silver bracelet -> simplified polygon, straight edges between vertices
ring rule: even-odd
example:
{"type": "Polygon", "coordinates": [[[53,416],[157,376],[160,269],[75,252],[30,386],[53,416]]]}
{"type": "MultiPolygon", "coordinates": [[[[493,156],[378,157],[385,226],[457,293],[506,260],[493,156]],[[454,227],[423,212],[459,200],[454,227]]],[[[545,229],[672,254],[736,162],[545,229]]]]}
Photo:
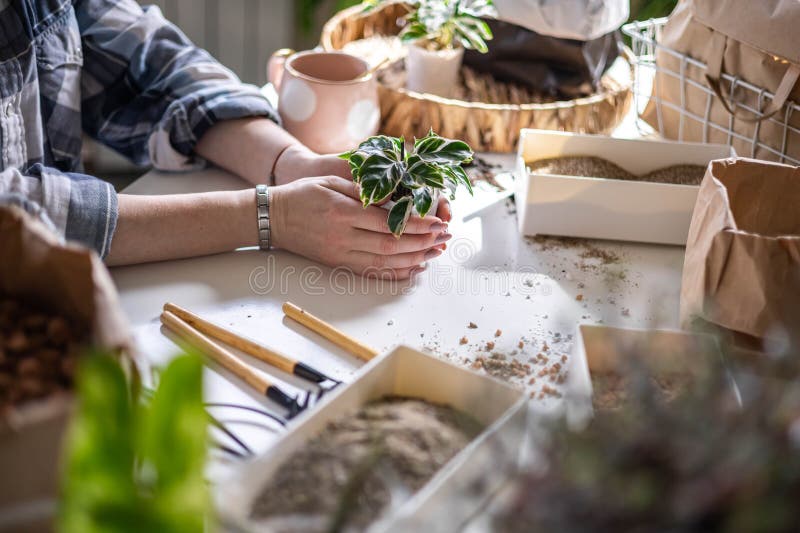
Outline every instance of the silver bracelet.
{"type": "Polygon", "coordinates": [[[257,206],[259,246],[260,250],[269,250],[271,247],[271,229],[269,209],[269,188],[263,184],[256,185],[256,200],[257,206]]]}

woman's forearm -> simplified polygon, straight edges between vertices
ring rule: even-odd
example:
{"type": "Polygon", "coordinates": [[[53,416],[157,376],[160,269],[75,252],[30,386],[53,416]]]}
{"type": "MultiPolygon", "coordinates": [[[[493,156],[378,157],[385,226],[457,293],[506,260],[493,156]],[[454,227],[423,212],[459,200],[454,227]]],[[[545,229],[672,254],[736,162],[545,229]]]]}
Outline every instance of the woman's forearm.
{"type": "Polygon", "coordinates": [[[310,150],[294,137],[267,118],[258,117],[232,120],[220,122],[211,127],[201,138],[195,148],[197,154],[218,166],[244,178],[254,184],[286,184],[301,178],[333,175],[350,179],[350,172],[348,164],[334,155],[319,155],[310,150]]]}
{"type": "Polygon", "coordinates": [[[267,183],[279,157],[291,146],[303,147],[298,140],[269,119],[263,118],[245,118],[217,123],[203,135],[196,147],[196,152],[204,158],[227,170],[240,176],[255,184],[267,183]]]}
{"type": "Polygon", "coordinates": [[[155,196],[119,194],[118,198],[119,216],[109,255],[105,259],[108,265],[122,265],[189,257],[230,251],[240,247],[257,245],[258,237],[255,192],[253,188],[241,191],[209,192],[205,193],[155,196]]]}

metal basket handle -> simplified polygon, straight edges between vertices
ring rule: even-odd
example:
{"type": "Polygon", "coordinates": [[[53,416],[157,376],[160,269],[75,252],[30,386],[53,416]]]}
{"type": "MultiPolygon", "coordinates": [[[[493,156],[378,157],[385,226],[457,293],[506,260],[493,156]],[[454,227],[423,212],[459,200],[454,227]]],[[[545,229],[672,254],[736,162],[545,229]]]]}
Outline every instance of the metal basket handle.
{"type": "Polygon", "coordinates": [[[756,118],[742,116],[732,109],[729,103],[729,99],[725,94],[720,80],[724,55],[727,43],[727,36],[715,32],[711,55],[707,67],[706,79],[711,89],[720,100],[725,109],[738,120],[750,123],[759,123],[773,116],[781,110],[786,103],[793,89],[800,78],[800,65],[791,62],[770,103],[762,112],[761,116],[756,118]]]}

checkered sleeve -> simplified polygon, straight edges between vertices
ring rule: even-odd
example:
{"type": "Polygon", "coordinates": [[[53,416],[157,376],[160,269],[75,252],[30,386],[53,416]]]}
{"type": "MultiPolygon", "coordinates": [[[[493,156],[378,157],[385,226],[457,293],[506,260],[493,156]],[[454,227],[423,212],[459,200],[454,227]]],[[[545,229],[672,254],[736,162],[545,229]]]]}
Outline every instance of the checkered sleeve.
{"type": "Polygon", "coordinates": [[[84,131],[141,165],[151,164],[162,170],[189,170],[202,167],[204,163],[194,152],[195,145],[205,132],[217,122],[238,118],[262,116],[279,122],[276,112],[255,86],[244,84],[229,70],[217,62],[206,52],[194,46],[182,32],[164,19],[158,7],[141,8],[134,0],[77,0],[75,6],[83,44],[84,62],[82,85],[82,116],[84,131]]]}
{"type": "Polygon", "coordinates": [[[65,173],[36,163],[23,174],[19,169],[10,168],[0,172],[0,204],[17,205],[41,219],[67,240],[79,242],[95,250],[102,258],[107,255],[116,225],[118,213],[116,194],[110,184],[90,176],[74,173],[65,173]]]}

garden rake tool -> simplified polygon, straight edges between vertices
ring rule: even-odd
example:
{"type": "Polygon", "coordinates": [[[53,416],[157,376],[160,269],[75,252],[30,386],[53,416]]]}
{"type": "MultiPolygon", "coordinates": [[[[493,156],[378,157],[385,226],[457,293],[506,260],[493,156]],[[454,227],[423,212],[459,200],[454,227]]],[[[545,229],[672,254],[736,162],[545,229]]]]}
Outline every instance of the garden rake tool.
{"type": "Polygon", "coordinates": [[[173,304],[166,303],[160,321],[183,340],[202,351],[208,357],[225,368],[244,381],[259,393],[276,402],[287,410],[287,420],[292,418],[309,407],[310,392],[306,392],[305,398],[301,400],[288,394],[270,380],[266,374],[249,366],[214,339],[221,341],[277,368],[297,376],[304,380],[312,383],[320,390],[327,390],[339,385],[340,381],[329,377],[315,369],[298,361],[293,360],[219,326],[206,321],[194,314],[173,304]]]}

